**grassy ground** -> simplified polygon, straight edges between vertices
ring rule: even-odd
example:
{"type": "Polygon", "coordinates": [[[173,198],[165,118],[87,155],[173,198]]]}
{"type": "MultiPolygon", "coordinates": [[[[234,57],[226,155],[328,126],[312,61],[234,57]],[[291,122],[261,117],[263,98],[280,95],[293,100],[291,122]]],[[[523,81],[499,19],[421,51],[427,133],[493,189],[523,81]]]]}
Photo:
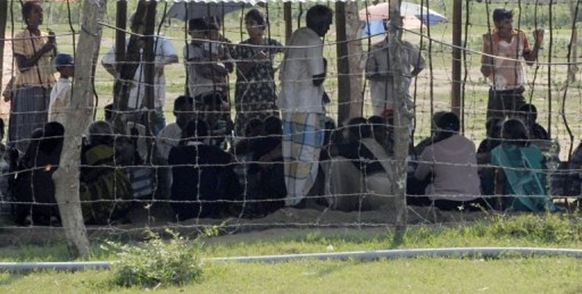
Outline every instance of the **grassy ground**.
{"type": "MultiPolygon", "coordinates": [[[[462,257],[456,258],[438,258],[420,257],[411,259],[383,260],[364,262],[356,260],[332,261],[304,260],[274,264],[205,263],[202,281],[177,287],[161,287],[161,293],[231,293],[375,293],[388,291],[392,293],[424,293],[428,291],[438,293],[480,292],[495,293],[579,293],[582,289],[582,284],[578,278],[582,265],[577,259],[562,257],[520,257],[510,254],[492,259],[462,257]]],[[[461,223],[447,226],[435,225],[409,228],[402,244],[394,245],[392,229],[382,228],[359,230],[336,229],[288,230],[280,229],[207,238],[200,253],[202,257],[235,256],[367,250],[376,250],[392,248],[424,248],[481,246],[582,248],[582,228],[579,215],[539,214],[508,217],[493,217],[470,223],[461,223]]],[[[144,288],[120,288],[112,283],[114,271],[89,271],[70,273],[48,271],[32,273],[0,273],[0,288],[3,293],[52,293],[56,291],[79,293],[113,292],[126,293],[140,293],[144,288]]],[[[4,248],[0,254],[0,260],[36,261],[67,260],[65,246],[40,247],[26,246],[18,248],[4,248]]],[[[96,246],[91,260],[116,260],[110,253],[101,251],[96,246]]]]}

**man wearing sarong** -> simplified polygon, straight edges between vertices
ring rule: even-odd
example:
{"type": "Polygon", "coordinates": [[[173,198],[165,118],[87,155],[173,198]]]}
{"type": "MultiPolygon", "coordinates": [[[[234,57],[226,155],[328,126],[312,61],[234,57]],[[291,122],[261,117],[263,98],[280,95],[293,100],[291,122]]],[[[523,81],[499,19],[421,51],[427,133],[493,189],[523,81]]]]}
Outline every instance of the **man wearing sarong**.
{"type": "Polygon", "coordinates": [[[322,122],[325,112],[323,99],[324,93],[323,83],[326,76],[325,63],[323,55],[323,43],[321,39],[327,32],[332,22],[333,12],[328,6],[316,5],[308,10],[306,19],[307,27],[300,28],[295,31],[288,42],[283,63],[281,67],[281,90],[278,103],[282,112],[283,124],[283,138],[282,143],[285,166],[285,180],[287,189],[286,206],[296,206],[308,193],[316,178],[319,165],[319,155],[323,141],[322,122]]]}

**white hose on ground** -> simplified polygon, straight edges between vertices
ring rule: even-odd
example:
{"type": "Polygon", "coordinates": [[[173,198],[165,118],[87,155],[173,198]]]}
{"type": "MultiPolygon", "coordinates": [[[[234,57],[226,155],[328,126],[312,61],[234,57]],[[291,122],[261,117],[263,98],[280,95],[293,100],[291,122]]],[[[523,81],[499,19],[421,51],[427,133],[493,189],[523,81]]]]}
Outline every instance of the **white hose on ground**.
{"type": "MultiPolygon", "coordinates": [[[[366,261],[382,259],[390,259],[413,258],[424,256],[435,257],[466,257],[495,258],[507,254],[516,255],[524,257],[539,256],[561,256],[582,258],[582,249],[550,248],[518,247],[467,247],[436,248],[403,249],[368,251],[360,251],[321,253],[287,254],[279,255],[245,256],[210,258],[206,261],[225,262],[254,262],[271,263],[286,262],[304,259],[335,260],[346,260],[350,259],[366,261]]],[[[0,262],[0,271],[25,271],[48,270],[64,270],[75,271],[73,270],[108,269],[111,267],[111,262],[105,261],[97,261],[93,262],[0,262]]]]}

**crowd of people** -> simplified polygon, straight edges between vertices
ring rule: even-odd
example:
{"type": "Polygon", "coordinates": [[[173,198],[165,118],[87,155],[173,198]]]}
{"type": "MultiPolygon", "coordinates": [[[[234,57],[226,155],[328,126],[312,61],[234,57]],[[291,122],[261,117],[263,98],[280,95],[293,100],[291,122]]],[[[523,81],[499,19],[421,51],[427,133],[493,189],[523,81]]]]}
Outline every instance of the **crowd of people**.
{"type": "MultiPolygon", "coordinates": [[[[220,34],[220,22],[215,19],[192,19],[187,22],[191,41],[183,48],[183,61],[187,78],[187,94],[174,99],[175,122],[166,123],[164,115],[165,87],[164,65],[180,62],[173,44],[161,36],[155,36],[154,110],[158,118],[151,130],[154,140],[146,139],[141,113],[147,107],[143,64],[139,63],[129,89],[129,116],[123,117],[127,128],[117,129],[115,120],[120,114],[112,104],[105,107],[105,119],[91,123],[83,141],[80,170],[82,210],[86,223],[103,224],[125,220],[133,199],[158,200],[171,206],[174,220],[181,221],[193,218],[260,217],[286,206],[301,207],[323,206],[342,211],[396,209],[393,122],[395,91],[387,39],[373,46],[366,65],[365,75],[371,82],[373,117],[355,117],[338,125],[325,113],[329,99],[323,86],[328,74],[322,39],[328,32],[333,18],[332,9],[323,5],[315,5],[306,12],[306,26],[295,30],[285,46],[266,36],[267,18],[256,8],[245,13],[244,22],[249,38],[236,46],[220,34]],[[235,119],[231,120],[228,75],[234,72],[237,77],[234,95],[235,119]],[[273,56],[283,53],[283,61],[279,68],[280,92],[276,90],[273,56]]],[[[512,27],[512,11],[496,8],[493,13],[494,31],[485,35],[481,73],[491,81],[486,129],[487,135],[478,147],[461,134],[459,117],[451,112],[438,112],[433,115],[431,136],[410,148],[406,193],[408,205],[432,205],[444,210],[467,210],[490,209],[521,211],[558,210],[551,200],[546,170],[547,152],[552,140],[542,126],[536,123],[537,109],[523,100],[525,78],[520,57],[530,64],[536,60],[544,34],[536,30],[534,47],[530,47],[523,32],[512,27]]],[[[74,75],[74,60],[69,54],[57,53],[54,37],[40,31],[42,9],[38,1],[24,2],[22,11],[27,27],[14,42],[17,75],[4,95],[11,104],[7,146],[1,146],[9,185],[0,183],[0,189],[9,189],[15,203],[14,214],[16,222],[23,225],[59,223],[60,219],[55,199],[52,175],[59,165],[67,109],[71,99],[71,80],[74,75]],[[60,75],[57,82],[50,71],[52,61],[60,75]]],[[[412,79],[426,67],[421,51],[406,41],[403,45],[403,84],[407,97],[406,106],[412,111],[414,107],[408,88],[412,79]]],[[[116,78],[120,74],[113,47],[102,59],[101,64],[116,78]]],[[[578,169],[582,150],[577,150],[572,164],[578,169]]],[[[138,40],[141,56],[145,42],[138,40]]],[[[137,20],[132,20],[132,31],[138,27],[137,20]]]]}

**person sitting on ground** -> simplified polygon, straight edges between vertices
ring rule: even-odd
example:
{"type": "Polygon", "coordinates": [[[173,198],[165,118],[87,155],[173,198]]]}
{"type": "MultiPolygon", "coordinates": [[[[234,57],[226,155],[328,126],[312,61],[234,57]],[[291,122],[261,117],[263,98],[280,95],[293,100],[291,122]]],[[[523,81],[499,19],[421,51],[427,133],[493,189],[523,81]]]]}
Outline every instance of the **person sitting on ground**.
{"type": "Polygon", "coordinates": [[[172,169],[172,183],[171,192],[172,206],[176,214],[176,220],[181,221],[193,218],[218,218],[231,215],[234,201],[238,199],[241,192],[241,188],[232,167],[233,158],[230,154],[215,146],[204,143],[210,134],[208,125],[204,120],[196,119],[187,123],[183,133],[183,139],[179,146],[172,148],[169,155],[168,162],[172,169]]]}
{"type": "Polygon", "coordinates": [[[490,166],[491,162],[491,151],[501,143],[501,128],[503,123],[503,119],[498,117],[491,117],[486,123],[486,130],[487,134],[485,139],[480,144],[477,150],[477,162],[479,165],[479,173],[481,181],[482,194],[485,200],[491,208],[496,206],[497,199],[490,196],[494,194],[494,185],[495,169],[490,166]]]}
{"type": "Polygon", "coordinates": [[[263,131],[262,136],[257,139],[254,144],[253,161],[259,163],[250,165],[249,174],[256,174],[259,181],[258,188],[258,197],[264,202],[259,202],[257,211],[266,214],[271,213],[285,206],[284,200],[287,194],[285,183],[282,149],[282,122],[280,118],[276,116],[269,116],[263,122],[263,131]]]}
{"type": "Polygon", "coordinates": [[[501,134],[501,128],[503,123],[503,119],[496,117],[491,117],[486,123],[486,138],[481,141],[477,150],[477,158],[479,164],[486,164],[490,163],[490,152],[502,142],[500,138],[501,134]]]}
{"type": "Polygon", "coordinates": [[[530,144],[526,126],[519,119],[510,119],[504,122],[501,133],[502,143],[492,150],[491,159],[492,164],[497,166],[495,178],[495,192],[497,196],[503,197],[500,205],[502,209],[514,211],[529,211],[533,212],[542,211],[556,211],[557,209],[549,197],[544,170],[546,169],[544,157],[539,147],[533,144],[530,144]]]}
{"type": "Polygon", "coordinates": [[[0,204],[0,215],[6,214],[6,215],[10,214],[10,205],[9,203],[13,202],[11,190],[12,186],[12,182],[13,174],[16,169],[16,165],[18,158],[18,151],[14,148],[9,148],[2,142],[4,138],[5,134],[5,127],[4,120],[0,117],[0,200],[2,203],[6,203],[6,205],[0,204]]]}
{"type": "Polygon", "coordinates": [[[174,102],[174,110],[173,112],[176,118],[176,121],[165,126],[160,132],[156,138],[156,160],[157,164],[164,166],[158,170],[159,195],[164,199],[169,199],[172,180],[172,175],[168,165],[168,159],[171,148],[178,146],[181,140],[183,131],[187,123],[195,117],[194,104],[194,98],[187,96],[179,96],[174,102]]]}
{"type": "Polygon", "coordinates": [[[195,102],[197,106],[197,114],[199,118],[207,122],[209,126],[210,135],[207,143],[217,146],[225,150],[227,149],[227,138],[231,133],[234,127],[234,125],[230,117],[230,113],[224,109],[225,98],[221,93],[213,92],[215,93],[208,93],[196,96],[195,98],[195,102]]]}
{"type": "Polygon", "coordinates": [[[81,172],[80,177],[81,187],[80,192],[81,206],[84,219],[86,224],[109,224],[113,221],[121,220],[123,222],[127,221],[126,214],[131,206],[131,201],[133,193],[130,181],[122,169],[116,166],[114,143],[114,136],[112,128],[110,124],[104,121],[96,121],[89,126],[89,131],[88,144],[81,156],[81,172]]]}
{"type": "Polygon", "coordinates": [[[426,188],[425,193],[437,208],[444,210],[454,210],[458,209],[475,210],[480,208],[473,204],[482,205],[479,176],[477,167],[475,146],[473,142],[459,134],[460,124],[459,118],[453,112],[448,112],[439,116],[436,122],[437,129],[432,142],[420,155],[419,162],[414,175],[416,179],[421,181],[428,178],[430,182],[426,188]]]}
{"type": "Polygon", "coordinates": [[[252,163],[257,139],[262,135],[263,127],[263,121],[257,118],[253,118],[247,121],[247,124],[244,129],[243,137],[232,147],[230,148],[229,153],[233,154],[236,162],[234,169],[240,184],[244,188],[243,195],[243,202],[244,212],[247,216],[260,214],[257,210],[257,203],[253,201],[249,202],[245,200],[255,200],[257,197],[259,186],[257,175],[257,173],[250,173],[249,168],[252,163]]]}
{"type": "Polygon", "coordinates": [[[56,85],[51,90],[49,107],[48,112],[48,121],[56,121],[62,124],[65,123],[67,107],[71,104],[71,93],[72,83],[71,79],[74,75],[74,61],[72,55],[60,53],[56,56],[54,61],[56,68],[60,75],[60,77],[57,81],[56,85]]]}
{"type": "Polygon", "coordinates": [[[389,156],[393,156],[394,152],[394,141],[393,134],[390,130],[393,126],[388,124],[384,117],[375,115],[368,118],[368,123],[372,128],[373,136],[376,141],[381,145],[389,156]]]}
{"type": "Polygon", "coordinates": [[[195,117],[194,106],[194,98],[187,96],[180,96],[174,100],[174,104],[173,113],[176,118],[176,121],[165,126],[160,132],[156,138],[156,149],[158,158],[162,160],[162,163],[167,163],[170,150],[174,147],[178,146],[182,136],[183,130],[188,122],[195,117]]]}
{"type": "Polygon", "coordinates": [[[347,125],[347,136],[344,143],[328,145],[328,160],[321,163],[325,172],[327,201],[332,209],[344,211],[369,210],[377,210],[384,206],[393,211],[395,204],[395,199],[389,196],[392,195],[393,171],[388,161],[389,157],[382,146],[372,138],[372,131],[364,117],[351,118],[347,125]]]}
{"type": "Polygon", "coordinates": [[[536,107],[532,104],[525,104],[520,107],[518,112],[521,119],[528,129],[529,133],[530,140],[544,140],[549,141],[551,139],[548,133],[541,125],[537,123],[538,112],[536,107]]]}
{"type": "Polygon", "coordinates": [[[15,220],[17,224],[28,226],[33,225],[50,225],[55,226],[60,224],[60,216],[55,194],[55,188],[52,176],[57,169],[59,165],[64,133],[64,127],[59,122],[51,122],[44,125],[43,129],[38,129],[34,131],[31,138],[31,142],[23,156],[19,159],[15,176],[13,193],[15,200],[21,204],[16,206],[15,220]]]}

